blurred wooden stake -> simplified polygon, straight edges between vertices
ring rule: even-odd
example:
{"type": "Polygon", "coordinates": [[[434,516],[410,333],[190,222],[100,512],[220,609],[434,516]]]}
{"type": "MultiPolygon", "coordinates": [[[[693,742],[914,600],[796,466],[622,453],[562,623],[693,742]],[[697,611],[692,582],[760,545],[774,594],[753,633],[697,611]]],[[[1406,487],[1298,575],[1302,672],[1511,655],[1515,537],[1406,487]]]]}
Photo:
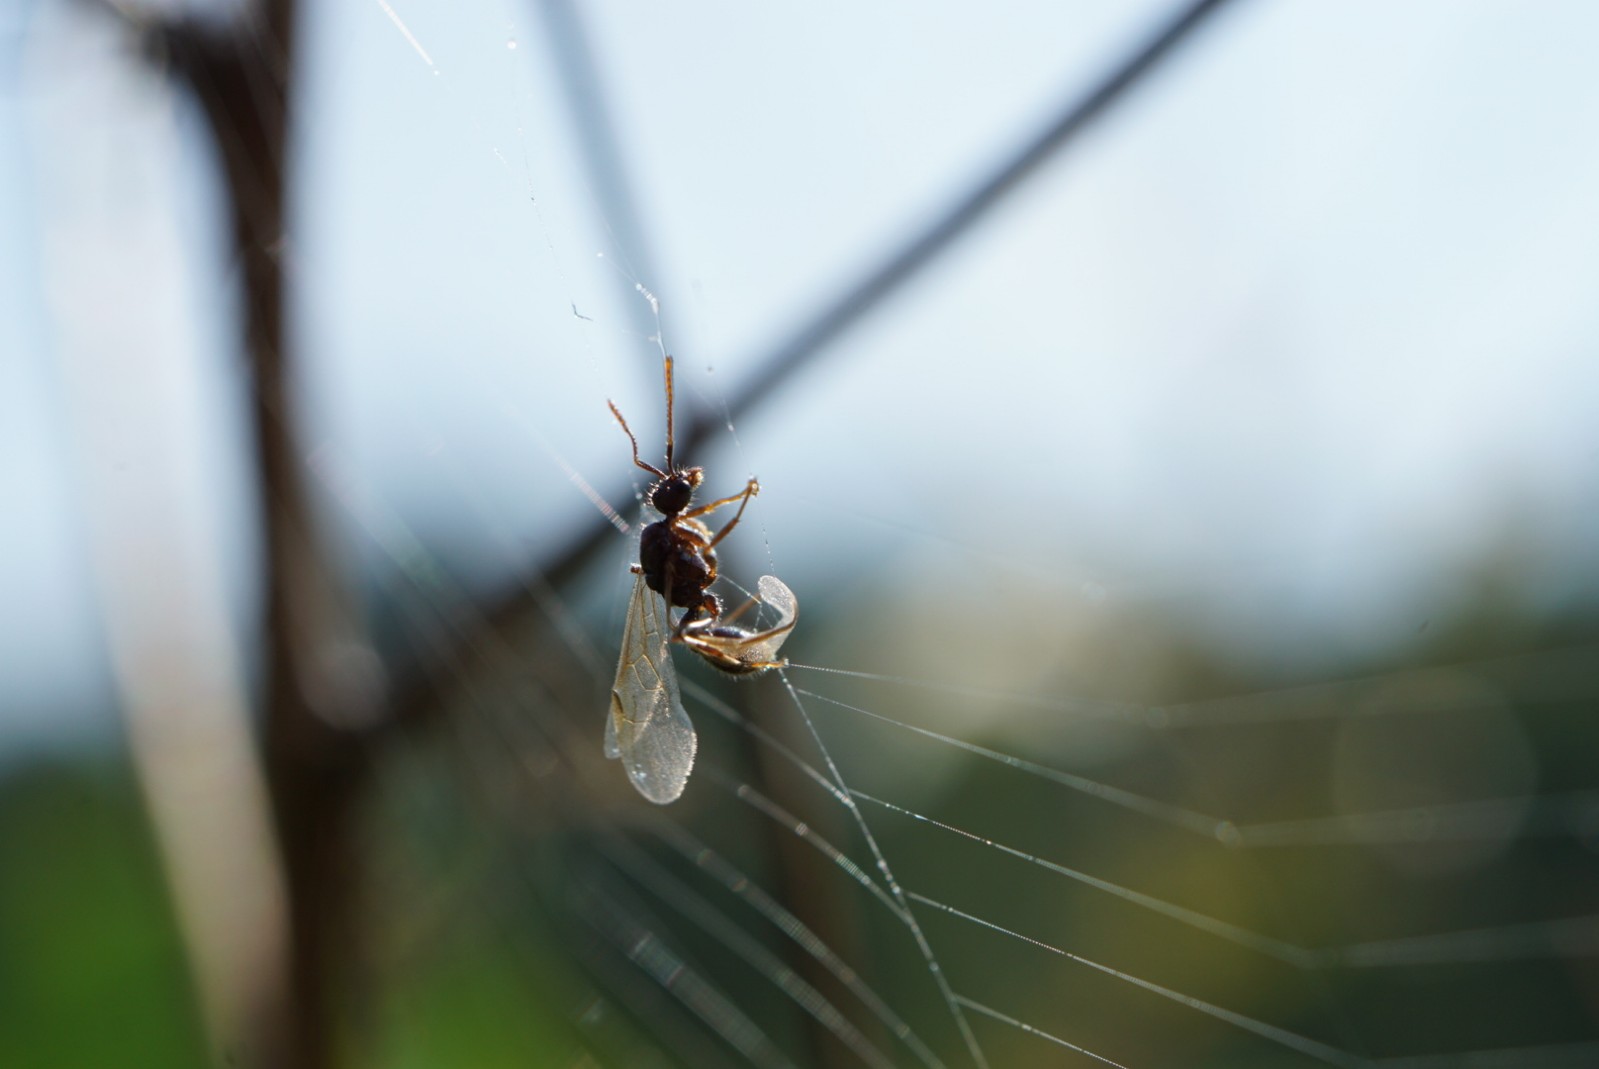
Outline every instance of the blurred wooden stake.
{"type": "Polygon", "coordinates": [[[347,669],[363,661],[352,617],[319,539],[308,484],[307,457],[298,442],[291,360],[285,328],[285,214],[294,66],[295,5],[292,0],[264,0],[246,16],[225,25],[196,21],[177,21],[156,30],[153,41],[194,93],[206,117],[222,167],[235,256],[242,272],[244,353],[252,376],[249,417],[257,468],[255,486],[264,548],[264,763],[287,891],[287,985],[265,997],[258,1019],[277,1022],[271,1048],[249,1053],[255,1065],[318,1069],[333,1064],[333,1018],[339,971],[353,958],[351,912],[357,866],[351,829],[365,765],[352,726],[375,719],[378,696],[369,674],[347,669]]]}
{"type": "Polygon", "coordinates": [[[189,301],[196,299],[176,273],[151,268],[177,261],[182,243],[177,222],[159,206],[129,212],[122,188],[164,189],[173,179],[179,133],[166,94],[108,68],[106,93],[123,95],[124,124],[114,131],[80,120],[84,102],[75,95],[61,102],[72,114],[56,125],[58,154],[42,153],[40,177],[51,225],[43,233],[43,277],[70,417],[89,562],[133,762],[161,857],[214,1062],[256,1066],[287,1066],[288,921],[283,873],[273,832],[267,785],[252,730],[247,680],[231,610],[225,524],[214,506],[204,371],[189,301]],[[83,166],[101,156],[116,166],[83,166]]]}

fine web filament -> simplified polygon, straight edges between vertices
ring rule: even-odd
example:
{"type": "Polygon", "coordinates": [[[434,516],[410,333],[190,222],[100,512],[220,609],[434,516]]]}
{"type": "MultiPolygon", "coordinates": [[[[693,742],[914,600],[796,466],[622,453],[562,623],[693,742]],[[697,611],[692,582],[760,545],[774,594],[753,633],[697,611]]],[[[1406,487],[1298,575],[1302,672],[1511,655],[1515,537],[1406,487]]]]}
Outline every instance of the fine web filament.
{"type": "Polygon", "coordinates": [[[769,895],[756,883],[705,844],[674,823],[662,819],[654,830],[657,836],[731,892],[743,900],[819,962],[930,1069],[942,1069],[943,1064],[914,1031],[845,961],[797,917],[769,895]]]}
{"type": "Polygon", "coordinates": [[[622,872],[629,876],[637,887],[659,898],[749,965],[769,981],[830,1032],[864,1063],[877,1069],[892,1069],[893,1061],[854,1026],[836,1006],[752,936],[720,912],[712,903],[649,858],[644,852],[622,840],[600,845],[600,853],[622,872]]]}

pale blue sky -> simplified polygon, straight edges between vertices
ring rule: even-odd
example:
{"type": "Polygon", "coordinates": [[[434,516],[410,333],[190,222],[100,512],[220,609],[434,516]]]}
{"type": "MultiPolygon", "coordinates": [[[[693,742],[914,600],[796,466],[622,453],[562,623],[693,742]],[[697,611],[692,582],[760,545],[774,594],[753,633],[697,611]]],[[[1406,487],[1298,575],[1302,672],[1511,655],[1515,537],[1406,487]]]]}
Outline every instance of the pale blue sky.
{"type": "MultiPolygon", "coordinates": [[[[1135,98],[707,458],[718,488],[761,476],[752,567],[768,561],[802,597],[862,544],[937,568],[965,564],[973,583],[999,573],[1098,597],[1163,599],[1248,643],[1317,634],[1340,648],[1374,648],[1447,611],[1463,569],[1518,530],[1532,542],[1528,597],[1550,603],[1592,586],[1599,527],[1599,196],[1599,77],[1591,65],[1599,9],[1587,4],[1238,3],[1135,98]]],[[[647,444],[659,441],[658,352],[637,331],[650,317],[589,194],[546,41],[525,4],[389,2],[420,51],[375,0],[341,0],[308,6],[297,214],[290,239],[312,447],[338,459],[386,514],[467,573],[486,578],[527,558],[548,531],[588,522],[590,509],[561,464],[605,488],[626,468],[625,443],[603,406],[614,396],[647,444]]],[[[244,388],[226,343],[227,273],[194,117],[76,4],[41,3],[29,33],[8,24],[0,124],[0,475],[15,518],[0,534],[0,723],[56,733],[107,687],[89,549],[91,524],[214,545],[237,618],[248,619],[251,547],[236,404],[244,388]],[[181,468],[115,468],[100,393],[165,426],[181,468]]],[[[585,7],[647,232],[666,343],[681,360],[685,404],[712,403],[752,371],[748,362],[1036,127],[1169,8],[1159,3],[948,5],[607,4],[585,7]]],[[[352,553],[378,554],[350,508],[328,502],[352,553]]]]}

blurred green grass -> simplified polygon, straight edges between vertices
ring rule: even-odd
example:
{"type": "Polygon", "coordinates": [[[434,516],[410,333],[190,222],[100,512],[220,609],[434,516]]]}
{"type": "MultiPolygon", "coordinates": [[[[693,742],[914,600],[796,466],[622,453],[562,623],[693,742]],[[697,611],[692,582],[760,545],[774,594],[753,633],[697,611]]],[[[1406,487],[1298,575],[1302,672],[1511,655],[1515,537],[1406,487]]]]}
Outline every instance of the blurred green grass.
{"type": "Polygon", "coordinates": [[[19,767],[0,781],[0,1064],[15,1069],[77,1069],[119,1066],[195,1067],[216,1064],[208,1058],[180,941],[151,834],[134,784],[126,769],[110,759],[86,759],[75,764],[52,760],[19,767]]]}
{"type": "MultiPolygon", "coordinates": [[[[19,765],[0,779],[0,1065],[8,1069],[79,1069],[126,1066],[172,1068],[248,1065],[248,1059],[231,1050],[209,1051],[156,846],[129,768],[109,756],[86,756],[74,762],[55,758],[19,765]]],[[[362,986],[371,999],[348,1016],[360,1032],[351,1035],[346,1064],[422,1069],[435,1066],[518,1067],[571,1064],[578,1055],[571,1039],[570,1007],[551,1000],[537,979],[553,953],[530,952],[528,939],[506,940],[490,914],[455,913],[443,938],[432,938],[420,960],[386,966],[362,986]]]]}

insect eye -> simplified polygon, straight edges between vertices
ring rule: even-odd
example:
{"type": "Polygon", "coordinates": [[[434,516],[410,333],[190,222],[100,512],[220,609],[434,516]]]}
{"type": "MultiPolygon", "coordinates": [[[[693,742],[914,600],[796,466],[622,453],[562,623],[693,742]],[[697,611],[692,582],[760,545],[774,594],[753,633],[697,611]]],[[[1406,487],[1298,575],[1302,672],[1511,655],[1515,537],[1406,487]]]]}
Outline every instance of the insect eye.
{"type": "Polygon", "coordinates": [[[651,500],[653,507],[664,515],[674,515],[686,509],[692,500],[693,486],[689,480],[679,476],[675,476],[659,483],[652,493],[651,500]]]}

